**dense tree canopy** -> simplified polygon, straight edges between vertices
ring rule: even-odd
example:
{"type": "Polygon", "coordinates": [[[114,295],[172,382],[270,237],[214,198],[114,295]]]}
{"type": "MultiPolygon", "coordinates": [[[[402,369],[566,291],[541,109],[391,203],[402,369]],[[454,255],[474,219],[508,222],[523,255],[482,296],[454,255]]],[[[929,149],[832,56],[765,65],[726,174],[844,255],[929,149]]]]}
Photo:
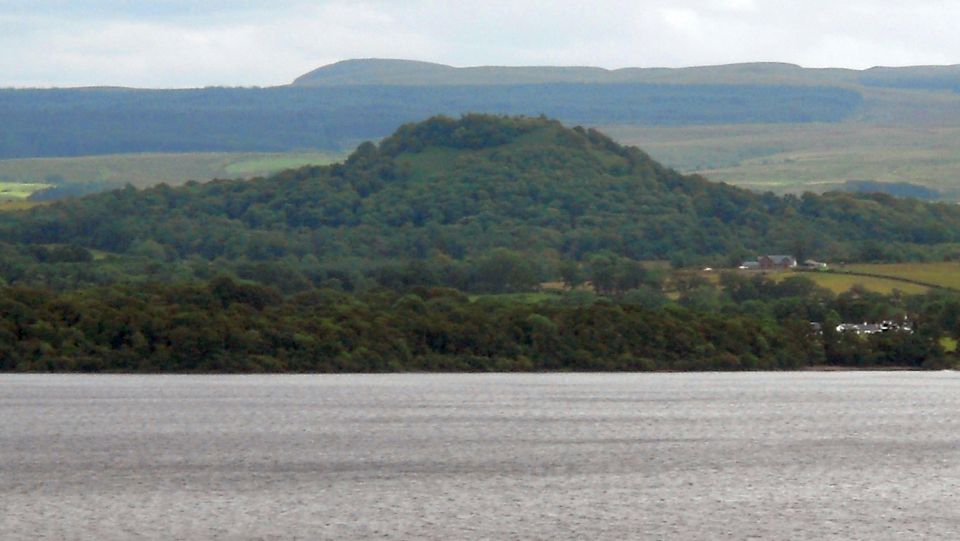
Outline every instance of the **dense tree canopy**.
{"type": "Polygon", "coordinates": [[[251,181],[221,180],[177,188],[125,189],[47,205],[24,213],[0,214],[1,276],[9,282],[56,285],[110,283],[122,275],[168,279],[210,276],[210,267],[289,290],[330,280],[357,281],[357,273],[378,281],[409,280],[412,273],[431,276],[432,283],[479,291],[521,290],[540,281],[560,278],[565,261],[600,273],[596,256],[644,260],[671,260],[678,265],[727,263],[760,253],[785,253],[836,260],[894,260],[949,255],[960,238],[960,208],[882,195],[835,193],[797,197],[754,193],[664,168],[639,149],[621,146],[594,130],[568,129],[557,122],[541,118],[468,115],[458,119],[439,117],[402,127],[378,145],[364,142],[344,163],[323,167],[309,167],[251,181]],[[70,263],[61,257],[51,261],[37,246],[73,246],[111,254],[80,267],[50,269],[48,265],[70,263]]]}
{"type": "Polygon", "coordinates": [[[722,276],[718,287],[710,283],[691,284],[677,299],[650,303],[652,287],[644,284],[615,300],[579,290],[554,295],[534,304],[496,296],[474,299],[445,287],[413,287],[403,291],[372,290],[358,295],[322,287],[283,297],[276,289],[219,276],[209,281],[170,285],[110,286],[65,293],[33,288],[0,288],[0,371],[239,372],[284,371],[311,372],[637,370],[729,370],[794,369],[817,365],[850,366],[888,366],[937,368],[951,365],[939,342],[942,335],[960,336],[960,303],[955,296],[884,296],[856,290],[837,296],[801,276],[775,283],[761,275],[750,277],[731,274],[722,276]],[[891,332],[865,337],[833,330],[841,320],[912,320],[916,332],[891,332]],[[822,334],[809,321],[822,322],[822,334]]]}
{"type": "Polygon", "coordinates": [[[264,179],[113,191],[0,216],[0,370],[183,371],[592,370],[781,369],[813,365],[938,367],[949,365],[939,340],[960,334],[960,305],[954,296],[878,296],[859,289],[837,296],[801,276],[778,281],[725,273],[715,283],[689,271],[673,271],[645,260],[671,260],[678,266],[777,252],[824,258],[898,259],[949,254],[960,239],[960,212],[955,207],[881,195],[834,194],[785,198],[756,194],[666,169],[638,149],[620,146],[600,133],[541,118],[470,115],[457,119],[442,117],[404,126],[379,144],[364,143],[342,164],[289,171],[264,179]],[[913,321],[917,332],[862,337],[833,331],[841,321],[913,321]],[[568,291],[531,302],[502,293],[532,291],[549,279],[565,285],[568,291]]]}

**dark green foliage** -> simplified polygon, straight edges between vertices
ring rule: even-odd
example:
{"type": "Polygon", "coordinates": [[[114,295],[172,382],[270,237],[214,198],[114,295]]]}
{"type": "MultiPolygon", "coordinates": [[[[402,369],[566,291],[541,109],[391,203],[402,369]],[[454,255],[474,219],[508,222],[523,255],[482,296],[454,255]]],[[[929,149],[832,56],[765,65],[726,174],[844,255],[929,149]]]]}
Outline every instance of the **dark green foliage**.
{"type": "Polygon", "coordinates": [[[685,291],[683,298],[710,293],[713,305],[694,302],[671,303],[648,286],[626,293],[621,302],[597,297],[584,303],[579,291],[535,304],[483,297],[473,302],[455,289],[416,286],[405,292],[372,291],[358,295],[320,288],[282,297],[274,290],[220,276],[206,283],[105,287],[59,294],[44,289],[0,288],[0,371],[236,372],[550,371],[747,370],[795,369],[813,365],[928,367],[951,366],[938,343],[942,325],[956,327],[957,298],[933,295],[909,298],[852,293],[836,297],[801,278],[778,284],[759,277],[748,279],[728,274],[719,290],[703,283],[685,291]],[[840,317],[865,314],[903,315],[915,308],[912,319],[923,324],[915,334],[892,332],[866,337],[834,331],[840,317]],[[825,323],[822,336],[809,324],[811,320],[825,323]]]}
{"type": "Polygon", "coordinates": [[[889,297],[856,290],[835,297],[802,276],[780,282],[725,273],[718,288],[695,272],[669,272],[640,262],[649,258],[699,264],[740,255],[798,250],[825,259],[859,253],[877,260],[927,252],[936,244],[960,242],[960,209],[882,195],[762,196],[665,169],[636,148],[622,147],[593,129],[569,129],[544,118],[471,115],[456,120],[443,117],[404,127],[379,145],[364,143],[342,164],[288,171],[267,179],[189,183],[182,188],[124,189],[0,216],[0,308],[0,371],[267,371],[380,372],[404,370],[693,370],[788,369],[814,364],[948,366],[938,339],[960,333],[960,305],[953,296],[889,297]],[[917,333],[862,338],[832,331],[839,322],[905,318],[917,323],[917,333]],[[540,295],[537,303],[506,293],[529,292],[546,280],[561,280],[572,286],[591,283],[594,290],[540,295]],[[825,323],[822,337],[813,332],[810,321],[825,323]],[[461,291],[486,294],[473,302],[461,291]]]}
{"type": "Polygon", "coordinates": [[[116,183],[107,182],[67,183],[61,180],[61,183],[32,193],[27,199],[30,201],[51,201],[82,196],[101,192],[122,187],[116,183]]]}
{"type": "Polygon", "coordinates": [[[881,182],[866,180],[848,180],[838,188],[844,191],[862,193],[883,193],[899,197],[909,197],[924,200],[934,201],[942,198],[942,193],[935,189],[917,184],[906,182],[881,182]]]}
{"type": "Polygon", "coordinates": [[[36,208],[28,212],[0,214],[0,240],[13,244],[0,264],[0,275],[10,283],[62,286],[109,283],[122,278],[175,280],[191,277],[206,279],[221,271],[293,293],[334,280],[349,291],[372,281],[388,286],[441,285],[486,292],[522,291],[541,281],[562,279],[591,281],[602,293],[617,294],[642,287],[647,278],[638,260],[670,260],[680,266],[712,264],[740,254],[787,253],[836,260],[894,260],[921,256],[930,245],[960,242],[960,210],[956,206],[897,199],[887,195],[835,193],[782,198],[750,192],[666,169],[636,148],[622,147],[595,130],[567,129],[554,120],[469,115],[457,120],[441,117],[402,127],[379,145],[364,143],[342,164],[287,171],[267,179],[190,183],[180,188],[124,189],[36,208]],[[52,269],[38,264],[61,263],[23,247],[36,244],[81,246],[110,252],[113,257],[80,267],[52,269]]]}
{"type": "MultiPolygon", "coordinates": [[[[79,89],[63,90],[0,90],[0,122],[4,127],[4,137],[0,137],[0,158],[58,156],[143,152],[250,151],[281,151],[307,148],[342,149],[361,139],[382,137],[398,125],[440,113],[454,115],[476,111],[501,114],[551,115],[569,122],[595,124],[627,123],[663,125],[806,122],[837,122],[850,115],[863,101],[858,92],[834,87],[792,86],[607,84],[536,84],[501,86],[441,86],[429,87],[373,86],[318,88],[213,88],[189,90],[79,89]]],[[[461,139],[463,148],[472,148],[486,141],[461,139]]]]}

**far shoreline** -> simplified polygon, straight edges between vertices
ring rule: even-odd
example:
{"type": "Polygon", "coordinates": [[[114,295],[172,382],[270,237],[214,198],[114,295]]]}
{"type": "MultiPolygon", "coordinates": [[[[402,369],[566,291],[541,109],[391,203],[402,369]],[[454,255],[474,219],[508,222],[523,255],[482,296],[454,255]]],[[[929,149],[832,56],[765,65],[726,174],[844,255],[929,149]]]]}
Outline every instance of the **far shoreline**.
{"type": "Polygon", "coordinates": [[[373,376],[396,375],[516,375],[563,375],[592,374],[596,375],[651,374],[740,374],[753,373],[757,374],[776,373],[825,373],[858,372],[952,372],[956,369],[947,367],[934,369],[909,366],[860,366],[815,365],[796,369],[778,370],[689,370],[613,371],[429,371],[361,372],[174,372],[103,371],[99,372],[69,371],[48,372],[44,371],[0,371],[0,376],[15,375],[40,375],[121,376],[263,376],[344,375],[359,376],[366,375],[373,376]]]}

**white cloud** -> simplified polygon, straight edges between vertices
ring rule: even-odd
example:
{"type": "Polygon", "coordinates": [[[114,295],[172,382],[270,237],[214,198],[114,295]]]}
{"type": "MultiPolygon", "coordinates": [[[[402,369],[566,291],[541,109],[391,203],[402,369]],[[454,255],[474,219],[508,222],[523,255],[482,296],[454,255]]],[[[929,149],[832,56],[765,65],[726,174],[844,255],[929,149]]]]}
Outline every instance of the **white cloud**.
{"type": "Polygon", "coordinates": [[[685,36],[694,37],[700,35],[702,28],[701,18],[697,11],[689,8],[666,8],[660,10],[660,14],[664,21],[673,31],[685,36]]]}
{"type": "Polygon", "coordinates": [[[960,3],[938,1],[850,0],[841,3],[830,0],[598,0],[592,3],[570,0],[489,0],[485,3],[432,0],[287,1],[247,0],[132,2],[121,0],[0,0],[0,86],[113,84],[160,87],[178,86],[282,84],[319,65],[349,58],[366,57],[412,58],[458,65],[597,65],[611,68],[631,66],[682,66],[765,60],[792,62],[810,66],[868,67],[879,64],[893,65],[960,62],[960,34],[953,29],[960,16],[960,3]]]}
{"type": "Polygon", "coordinates": [[[756,0],[716,0],[712,3],[715,9],[738,12],[749,12],[756,11],[758,7],[756,0]]]}

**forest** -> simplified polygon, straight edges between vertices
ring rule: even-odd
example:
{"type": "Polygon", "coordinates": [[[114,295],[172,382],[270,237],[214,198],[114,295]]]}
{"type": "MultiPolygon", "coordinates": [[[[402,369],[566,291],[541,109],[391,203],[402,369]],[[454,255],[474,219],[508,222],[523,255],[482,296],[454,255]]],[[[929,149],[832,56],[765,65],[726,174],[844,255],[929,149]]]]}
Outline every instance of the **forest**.
{"type": "Polygon", "coordinates": [[[666,169],[637,148],[621,146],[596,130],[568,128],[550,118],[466,115],[457,119],[440,116],[402,127],[378,144],[362,143],[343,164],[298,169],[251,181],[227,180],[138,190],[131,187],[0,215],[1,370],[176,371],[606,370],[793,369],[816,365],[942,367],[954,362],[941,341],[957,334],[960,302],[949,293],[875,295],[862,289],[836,295],[800,275],[782,281],[726,273],[713,282],[685,269],[707,265],[728,267],[761,253],[792,253],[798,258],[857,261],[955,260],[960,242],[960,208],[879,194],[834,193],[799,197],[758,194],[666,169]],[[909,319],[917,331],[863,337],[832,331],[840,322],[909,319]],[[562,291],[531,300],[515,296],[541,290],[546,282],[559,283],[562,291]]]}
{"type": "Polygon", "coordinates": [[[58,294],[47,290],[17,287],[0,289],[0,371],[169,372],[289,372],[783,370],[816,366],[945,368],[957,362],[941,345],[941,337],[960,331],[960,298],[936,293],[921,296],[881,295],[855,290],[835,296],[801,275],[776,284],[760,275],[750,278],[726,273],[719,286],[691,281],[674,301],[646,285],[613,298],[575,290],[538,303],[513,302],[491,297],[475,299],[446,287],[415,287],[402,291],[377,289],[355,294],[323,287],[287,296],[270,287],[242,283],[223,275],[204,283],[104,287],[58,294]],[[833,330],[842,320],[910,318],[917,330],[911,333],[894,331],[865,337],[833,330]],[[822,333],[810,324],[810,320],[823,321],[822,333]]]}
{"type": "Polygon", "coordinates": [[[147,90],[112,88],[54,89],[0,89],[0,123],[5,129],[0,141],[0,159],[147,152],[281,151],[310,149],[345,150],[366,139],[383,137],[399,125],[440,113],[454,115],[477,110],[501,114],[549,115],[571,123],[668,125],[809,122],[837,122],[849,116],[863,101],[857,91],[825,86],[600,84],[557,83],[528,85],[407,87],[401,86],[229,88],[174,90],[147,90]]]}
{"type": "Polygon", "coordinates": [[[379,144],[363,143],[344,163],[286,171],[264,180],[226,180],[138,190],[131,187],[42,206],[25,212],[0,213],[0,275],[7,283],[65,288],[144,279],[167,281],[209,278],[217,270],[293,292],[335,279],[352,283],[372,279],[383,283],[402,273],[428,276],[431,284],[467,290],[523,290],[534,284],[560,278],[560,269],[609,255],[635,261],[668,260],[675,266],[730,266],[761,253],[789,253],[801,260],[811,257],[835,261],[901,261],[955,258],[960,251],[960,210],[954,205],[874,194],[835,193],[781,197],[751,192],[666,169],[636,147],[623,147],[595,130],[568,127],[545,118],[468,115],[458,119],[439,117],[402,127],[379,144]],[[91,252],[85,260],[46,259],[51,248],[91,252]],[[483,276],[490,267],[503,269],[493,279],[483,276]]]}

